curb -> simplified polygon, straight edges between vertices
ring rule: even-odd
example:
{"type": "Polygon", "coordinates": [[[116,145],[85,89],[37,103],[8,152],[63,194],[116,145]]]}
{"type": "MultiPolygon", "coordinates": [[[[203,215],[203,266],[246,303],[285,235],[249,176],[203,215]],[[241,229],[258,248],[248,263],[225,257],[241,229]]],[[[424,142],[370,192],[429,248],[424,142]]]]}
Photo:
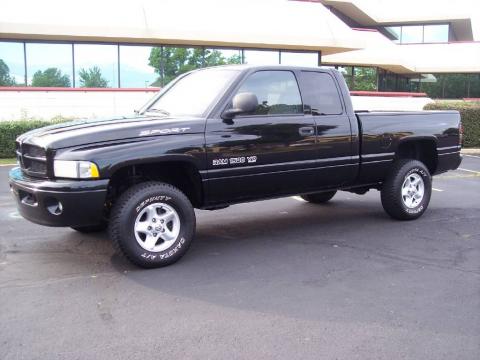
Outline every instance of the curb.
{"type": "Polygon", "coordinates": [[[480,155],[480,148],[465,148],[467,149],[462,149],[461,152],[463,154],[476,155],[480,155]]]}

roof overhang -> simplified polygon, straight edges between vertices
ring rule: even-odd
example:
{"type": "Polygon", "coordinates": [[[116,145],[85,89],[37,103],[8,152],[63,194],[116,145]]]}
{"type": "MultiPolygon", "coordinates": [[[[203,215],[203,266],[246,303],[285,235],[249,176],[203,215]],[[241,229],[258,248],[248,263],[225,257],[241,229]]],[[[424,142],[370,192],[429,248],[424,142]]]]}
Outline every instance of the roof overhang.
{"type": "Polygon", "coordinates": [[[176,0],[124,2],[85,0],[73,9],[70,2],[55,0],[44,2],[37,2],[18,0],[3,4],[0,14],[0,38],[11,39],[129,43],[162,44],[200,46],[237,47],[321,51],[325,55],[362,48],[362,42],[352,30],[323,6],[308,2],[296,2],[273,0],[264,0],[256,2],[246,2],[211,0],[196,1],[176,0]],[[276,16],[270,16],[273,10],[276,16]]]}
{"type": "Polygon", "coordinates": [[[435,44],[425,44],[393,45],[388,48],[382,47],[371,47],[364,49],[344,53],[325,56],[322,60],[324,64],[335,64],[365,66],[377,66],[387,70],[408,75],[426,73],[480,73],[480,42],[465,42],[463,43],[435,44]]]}
{"type": "Polygon", "coordinates": [[[357,0],[319,0],[320,3],[333,8],[363,26],[375,27],[398,24],[422,24],[449,23],[456,37],[456,41],[473,41],[474,39],[472,28],[471,15],[475,10],[466,6],[452,6],[452,1],[425,0],[379,1],[357,0]]]}

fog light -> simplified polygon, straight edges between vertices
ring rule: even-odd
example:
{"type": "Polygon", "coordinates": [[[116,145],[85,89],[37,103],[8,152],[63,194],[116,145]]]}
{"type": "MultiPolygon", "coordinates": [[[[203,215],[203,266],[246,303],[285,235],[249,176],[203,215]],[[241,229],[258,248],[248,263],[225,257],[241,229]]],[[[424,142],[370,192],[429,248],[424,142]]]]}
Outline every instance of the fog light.
{"type": "Polygon", "coordinates": [[[22,203],[26,205],[35,207],[38,204],[36,198],[34,194],[29,193],[22,190],[18,190],[18,194],[20,199],[22,203]]]}
{"type": "Polygon", "coordinates": [[[54,198],[53,198],[50,197],[45,200],[45,206],[48,211],[53,215],[60,215],[63,211],[63,206],[61,202],[54,198]]]}

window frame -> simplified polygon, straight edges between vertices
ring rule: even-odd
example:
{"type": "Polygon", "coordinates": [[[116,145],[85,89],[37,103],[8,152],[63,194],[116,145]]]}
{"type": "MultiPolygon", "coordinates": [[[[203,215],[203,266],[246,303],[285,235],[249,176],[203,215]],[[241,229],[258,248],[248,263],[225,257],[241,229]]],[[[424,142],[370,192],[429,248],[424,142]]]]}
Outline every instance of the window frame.
{"type": "MultiPolygon", "coordinates": [[[[73,53],[73,47],[72,43],[62,42],[48,42],[28,41],[24,41],[25,74],[29,75],[25,77],[30,79],[30,83],[24,86],[34,87],[32,84],[34,74],[38,71],[44,71],[50,68],[55,68],[61,71],[62,75],[67,75],[71,85],[63,87],[66,89],[74,88],[76,80],[75,67],[75,63],[73,53]],[[48,65],[44,67],[38,67],[32,59],[33,58],[32,53],[39,50],[37,49],[48,46],[63,46],[68,50],[67,59],[69,57],[68,72],[64,72],[62,68],[58,64],[56,61],[57,57],[48,65]],[[32,52],[32,48],[38,48],[32,52]]],[[[42,51],[46,51],[43,48],[42,51]]]]}
{"type": "Polygon", "coordinates": [[[263,72],[267,71],[272,72],[290,72],[293,76],[296,83],[300,98],[301,102],[301,106],[303,111],[301,113],[281,114],[264,114],[252,115],[244,114],[238,115],[234,118],[247,118],[270,117],[290,117],[294,116],[297,117],[301,116],[305,116],[305,108],[300,85],[297,75],[297,71],[290,69],[271,69],[266,68],[262,69],[256,69],[253,71],[248,71],[244,76],[232,90],[225,103],[225,106],[222,107],[222,113],[230,108],[233,98],[237,93],[244,83],[253,75],[259,72],[263,72]]]}
{"type": "Polygon", "coordinates": [[[424,24],[423,27],[423,44],[444,44],[449,43],[450,39],[450,35],[451,25],[450,23],[434,23],[430,24],[424,24]],[[435,27],[435,26],[439,27],[442,26],[446,26],[446,40],[438,41],[426,41],[425,38],[425,29],[435,27]]]}
{"type": "Polygon", "coordinates": [[[450,43],[451,22],[440,22],[438,23],[423,23],[415,24],[417,23],[407,24],[403,23],[403,24],[394,23],[390,24],[386,24],[382,25],[383,31],[388,31],[387,28],[398,27],[400,28],[400,35],[398,41],[392,40],[391,41],[399,45],[424,44],[441,44],[450,43]],[[430,26],[447,26],[447,39],[444,41],[425,41],[425,28],[430,26]],[[412,27],[414,26],[420,26],[422,29],[422,37],[421,42],[405,42],[403,38],[404,38],[404,28],[412,27]]]}

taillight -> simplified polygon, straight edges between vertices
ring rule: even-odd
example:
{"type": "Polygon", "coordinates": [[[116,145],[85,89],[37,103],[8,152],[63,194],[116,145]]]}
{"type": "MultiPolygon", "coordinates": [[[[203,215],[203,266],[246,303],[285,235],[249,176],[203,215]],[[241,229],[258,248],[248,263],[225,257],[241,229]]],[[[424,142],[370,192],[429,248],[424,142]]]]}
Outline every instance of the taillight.
{"type": "Polygon", "coordinates": [[[464,130],[463,125],[460,121],[459,128],[459,144],[462,148],[464,144],[464,130]]]}

